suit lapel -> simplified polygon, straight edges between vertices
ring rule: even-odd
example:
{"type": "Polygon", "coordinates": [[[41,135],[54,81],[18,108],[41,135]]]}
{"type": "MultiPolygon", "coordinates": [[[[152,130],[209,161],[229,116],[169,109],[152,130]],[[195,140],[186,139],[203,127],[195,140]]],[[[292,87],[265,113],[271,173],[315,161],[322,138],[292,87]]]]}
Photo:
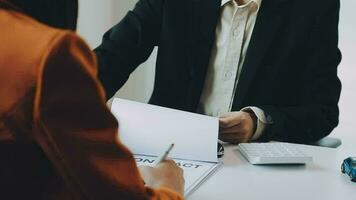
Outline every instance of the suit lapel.
{"type": "Polygon", "coordinates": [[[200,99],[201,92],[204,84],[208,65],[210,58],[212,46],[215,39],[215,31],[220,11],[221,0],[192,0],[192,30],[191,44],[192,48],[191,51],[190,76],[193,81],[192,81],[191,85],[192,89],[189,95],[189,99],[191,99],[192,110],[196,109],[196,107],[200,99]]]}
{"type": "Polygon", "coordinates": [[[200,36],[204,39],[208,41],[213,41],[214,39],[216,26],[219,14],[220,8],[221,0],[193,0],[193,14],[195,18],[196,26],[199,27],[199,32],[200,36]]]}
{"type": "Polygon", "coordinates": [[[286,0],[263,0],[260,9],[256,22],[255,26],[247,52],[246,57],[241,74],[236,93],[237,96],[235,96],[233,106],[233,110],[239,110],[243,105],[243,101],[245,97],[254,78],[255,74],[259,67],[263,64],[262,61],[266,52],[270,47],[271,49],[273,39],[278,36],[278,31],[282,21],[281,11],[282,11],[281,3],[286,2],[286,0]]]}

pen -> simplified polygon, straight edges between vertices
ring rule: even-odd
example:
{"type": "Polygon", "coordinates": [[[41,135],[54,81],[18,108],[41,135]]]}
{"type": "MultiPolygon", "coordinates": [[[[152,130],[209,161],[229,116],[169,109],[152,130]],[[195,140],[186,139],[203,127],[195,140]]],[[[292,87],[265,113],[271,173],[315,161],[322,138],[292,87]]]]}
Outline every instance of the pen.
{"type": "Polygon", "coordinates": [[[172,143],[164,153],[155,160],[154,165],[158,165],[159,164],[165,160],[166,160],[169,154],[173,148],[174,147],[174,143],[172,143]]]}

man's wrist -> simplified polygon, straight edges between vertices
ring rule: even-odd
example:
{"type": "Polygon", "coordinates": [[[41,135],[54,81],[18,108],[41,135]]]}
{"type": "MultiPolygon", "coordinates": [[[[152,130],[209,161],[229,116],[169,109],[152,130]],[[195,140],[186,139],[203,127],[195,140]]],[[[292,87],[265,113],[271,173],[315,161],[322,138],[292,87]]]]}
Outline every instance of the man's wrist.
{"type": "Polygon", "coordinates": [[[259,139],[262,135],[267,125],[269,124],[266,118],[265,114],[263,110],[257,107],[250,106],[242,109],[240,110],[249,113],[254,113],[252,114],[256,117],[255,126],[256,128],[252,137],[251,140],[255,140],[259,139]]]}
{"type": "Polygon", "coordinates": [[[252,138],[254,134],[255,134],[257,129],[258,119],[255,113],[251,110],[245,110],[242,112],[248,113],[251,118],[253,122],[253,133],[251,137],[252,138]]]}

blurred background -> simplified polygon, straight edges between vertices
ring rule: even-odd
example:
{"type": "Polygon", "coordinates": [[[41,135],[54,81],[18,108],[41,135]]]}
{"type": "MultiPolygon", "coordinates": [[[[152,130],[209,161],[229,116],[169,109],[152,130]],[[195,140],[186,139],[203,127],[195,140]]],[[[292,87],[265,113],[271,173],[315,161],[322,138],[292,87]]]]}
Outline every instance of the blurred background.
{"type": "MultiPolygon", "coordinates": [[[[340,35],[340,41],[339,45],[343,55],[343,59],[339,69],[339,76],[343,84],[343,88],[339,106],[340,106],[340,123],[337,129],[335,129],[332,135],[341,139],[344,141],[351,140],[344,143],[345,145],[356,145],[356,68],[356,11],[355,13],[356,4],[356,0],[341,0],[340,27],[339,25],[340,35]],[[354,143],[349,141],[355,141],[354,143]]],[[[133,8],[137,0],[107,0],[103,1],[93,0],[79,0],[80,4],[79,15],[79,34],[88,41],[92,48],[96,47],[100,44],[102,36],[109,28],[119,22],[129,10],[133,8]]],[[[147,102],[152,92],[154,76],[154,68],[156,55],[155,50],[149,60],[137,69],[126,84],[117,94],[117,96],[141,102],[147,102]]]]}

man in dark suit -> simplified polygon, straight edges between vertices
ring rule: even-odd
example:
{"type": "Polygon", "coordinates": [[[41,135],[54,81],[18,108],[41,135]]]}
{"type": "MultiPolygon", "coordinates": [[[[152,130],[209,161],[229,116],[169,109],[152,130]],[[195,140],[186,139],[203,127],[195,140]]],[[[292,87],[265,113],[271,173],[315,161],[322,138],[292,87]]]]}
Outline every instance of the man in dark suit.
{"type": "Polygon", "coordinates": [[[103,42],[96,50],[100,67],[99,74],[108,96],[112,97],[117,90],[124,84],[135,68],[149,57],[154,47],[158,45],[158,54],[156,68],[155,87],[149,103],[162,106],[220,117],[220,139],[230,142],[247,142],[253,140],[267,141],[273,140],[302,143],[310,143],[328,135],[338,124],[338,103],[341,87],[337,74],[337,67],[341,59],[341,54],[338,48],[338,40],[339,0],[315,0],[307,2],[296,0],[140,0],[133,11],[129,12],[123,20],[104,35],[103,42]]]}

